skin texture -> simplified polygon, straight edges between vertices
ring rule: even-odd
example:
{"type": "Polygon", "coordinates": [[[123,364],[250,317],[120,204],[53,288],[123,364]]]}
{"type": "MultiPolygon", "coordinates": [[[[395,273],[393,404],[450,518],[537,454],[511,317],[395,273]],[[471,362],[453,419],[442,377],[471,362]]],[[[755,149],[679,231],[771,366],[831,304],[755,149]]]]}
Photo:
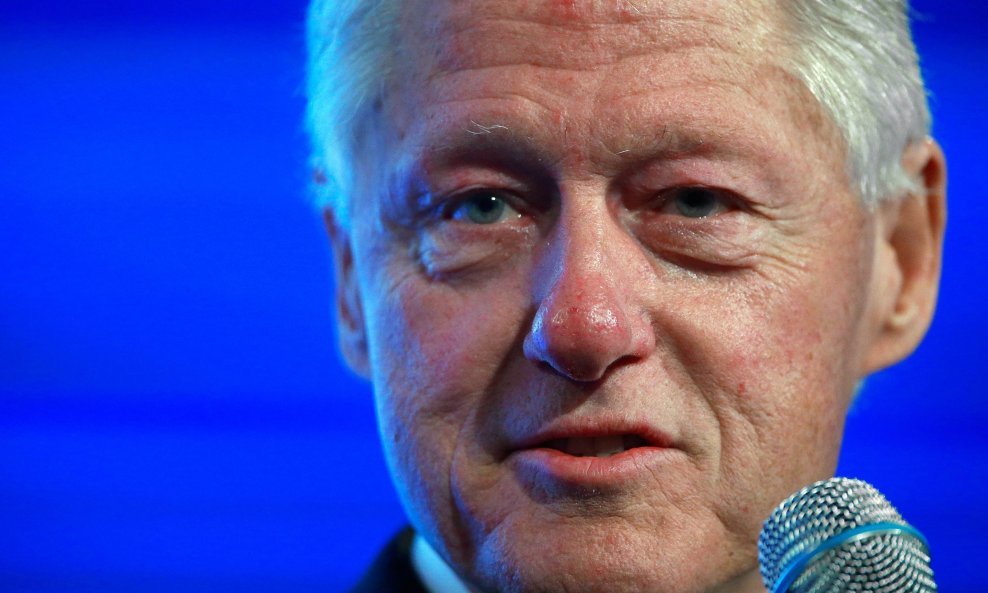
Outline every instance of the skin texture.
{"type": "Polygon", "coordinates": [[[925,332],[935,301],[943,218],[943,157],[931,142],[916,145],[906,161],[929,191],[871,212],[861,208],[843,172],[846,150],[811,95],[782,68],[787,52],[772,32],[785,25],[774,4],[757,2],[406,2],[397,52],[404,64],[368,130],[351,225],[343,229],[327,216],[336,256],[341,348],[353,368],[372,379],[386,458],[411,522],[477,591],[760,592],[755,544],[762,521],[777,503],[804,484],[833,475],[853,387],[865,374],[908,355],[925,332]],[[631,459],[614,475],[560,478],[526,454],[549,434],[646,433],[663,444],[631,459]],[[469,191],[497,192],[507,208],[487,225],[470,220],[469,191]],[[680,210],[681,187],[710,187],[708,215],[692,219],[680,210]]]}

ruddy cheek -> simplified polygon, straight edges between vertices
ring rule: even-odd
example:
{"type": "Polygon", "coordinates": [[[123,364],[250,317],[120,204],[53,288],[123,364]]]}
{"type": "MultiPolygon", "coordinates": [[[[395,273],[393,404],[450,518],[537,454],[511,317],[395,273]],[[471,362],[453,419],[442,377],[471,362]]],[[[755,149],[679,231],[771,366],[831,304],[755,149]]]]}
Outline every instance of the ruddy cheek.
{"type": "Polygon", "coordinates": [[[495,285],[479,282],[465,286],[455,286],[414,274],[394,290],[387,300],[387,304],[379,313],[381,335],[384,339],[379,350],[393,370],[406,384],[401,391],[431,397],[428,405],[441,408],[441,413],[450,413],[466,402],[464,395],[481,391],[500,361],[511,347],[513,319],[521,308],[512,305],[512,282],[508,279],[495,285]]]}
{"type": "Polygon", "coordinates": [[[396,295],[394,308],[390,312],[387,323],[393,327],[391,331],[394,351],[402,353],[401,364],[407,368],[407,373],[418,377],[421,382],[433,382],[438,377],[448,377],[456,369],[455,354],[464,350],[459,342],[463,338],[462,333],[448,327],[448,321],[455,307],[452,299],[435,298],[428,294],[430,290],[426,288],[417,290],[411,296],[406,293],[396,295]]]}
{"type": "Polygon", "coordinates": [[[780,297],[781,293],[764,285],[752,285],[763,279],[758,275],[752,274],[735,280],[713,299],[691,299],[690,303],[702,303],[703,308],[692,317],[695,324],[692,335],[705,336],[695,346],[706,367],[716,371],[709,377],[716,380],[719,389],[724,389],[739,399],[754,401],[778,390],[778,383],[788,383],[807,370],[799,356],[808,340],[803,330],[808,320],[805,309],[780,297]]]}

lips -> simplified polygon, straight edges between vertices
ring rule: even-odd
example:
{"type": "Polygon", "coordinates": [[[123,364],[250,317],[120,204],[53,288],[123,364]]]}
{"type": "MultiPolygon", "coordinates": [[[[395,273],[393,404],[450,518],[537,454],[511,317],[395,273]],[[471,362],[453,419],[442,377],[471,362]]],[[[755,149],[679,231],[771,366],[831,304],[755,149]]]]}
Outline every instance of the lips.
{"type": "Polygon", "coordinates": [[[544,443],[541,447],[558,451],[572,456],[585,457],[610,457],[635,448],[648,446],[648,442],[643,436],[635,434],[618,434],[596,437],[577,437],[553,439],[544,443]]]}
{"type": "Polygon", "coordinates": [[[621,423],[597,423],[577,424],[558,425],[522,442],[508,457],[507,462],[522,480],[542,492],[564,493],[571,488],[590,488],[597,492],[613,491],[631,487],[647,479],[654,479],[663,464],[679,457],[682,452],[674,446],[673,440],[664,433],[650,426],[628,425],[621,423]]]}
{"type": "Polygon", "coordinates": [[[511,449],[517,451],[532,449],[550,449],[574,456],[608,457],[637,448],[647,447],[666,448],[674,447],[674,440],[663,431],[650,424],[612,419],[568,419],[555,422],[541,430],[524,438],[517,439],[511,449]]]}

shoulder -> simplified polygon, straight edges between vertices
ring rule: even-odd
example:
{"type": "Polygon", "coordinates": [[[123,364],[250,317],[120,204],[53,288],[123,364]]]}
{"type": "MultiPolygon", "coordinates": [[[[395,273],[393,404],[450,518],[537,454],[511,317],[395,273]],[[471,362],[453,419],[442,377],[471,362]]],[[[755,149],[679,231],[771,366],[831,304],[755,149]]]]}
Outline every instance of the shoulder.
{"type": "Polygon", "coordinates": [[[396,534],[381,551],[355,587],[349,593],[427,593],[412,565],[411,558],[411,549],[414,538],[414,532],[409,526],[396,534]]]}

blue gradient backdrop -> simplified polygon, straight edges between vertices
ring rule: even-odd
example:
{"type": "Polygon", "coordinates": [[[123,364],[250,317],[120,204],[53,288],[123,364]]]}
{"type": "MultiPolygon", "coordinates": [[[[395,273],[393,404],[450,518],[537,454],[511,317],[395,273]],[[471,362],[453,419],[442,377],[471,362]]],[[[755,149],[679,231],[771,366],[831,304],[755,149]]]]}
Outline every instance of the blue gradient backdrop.
{"type": "MultiPolygon", "coordinates": [[[[369,387],[345,372],[334,350],[329,254],[317,216],[306,202],[306,143],[301,130],[304,1],[189,0],[164,4],[117,0],[98,3],[0,0],[0,592],[341,591],[354,580],[380,544],[404,522],[377,446],[369,387]]],[[[927,341],[909,362],[874,378],[849,420],[841,473],[871,480],[929,535],[942,592],[988,592],[988,572],[978,564],[988,553],[988,498],[985,321],[985,231],[988,221],[981,174],[988,102],[988,9],[984,3],[926,0],[916,6],[927,17],[915,28],[933,98],[936,131],[951,160],[951,212],[940,310],[927,341]]]]}

